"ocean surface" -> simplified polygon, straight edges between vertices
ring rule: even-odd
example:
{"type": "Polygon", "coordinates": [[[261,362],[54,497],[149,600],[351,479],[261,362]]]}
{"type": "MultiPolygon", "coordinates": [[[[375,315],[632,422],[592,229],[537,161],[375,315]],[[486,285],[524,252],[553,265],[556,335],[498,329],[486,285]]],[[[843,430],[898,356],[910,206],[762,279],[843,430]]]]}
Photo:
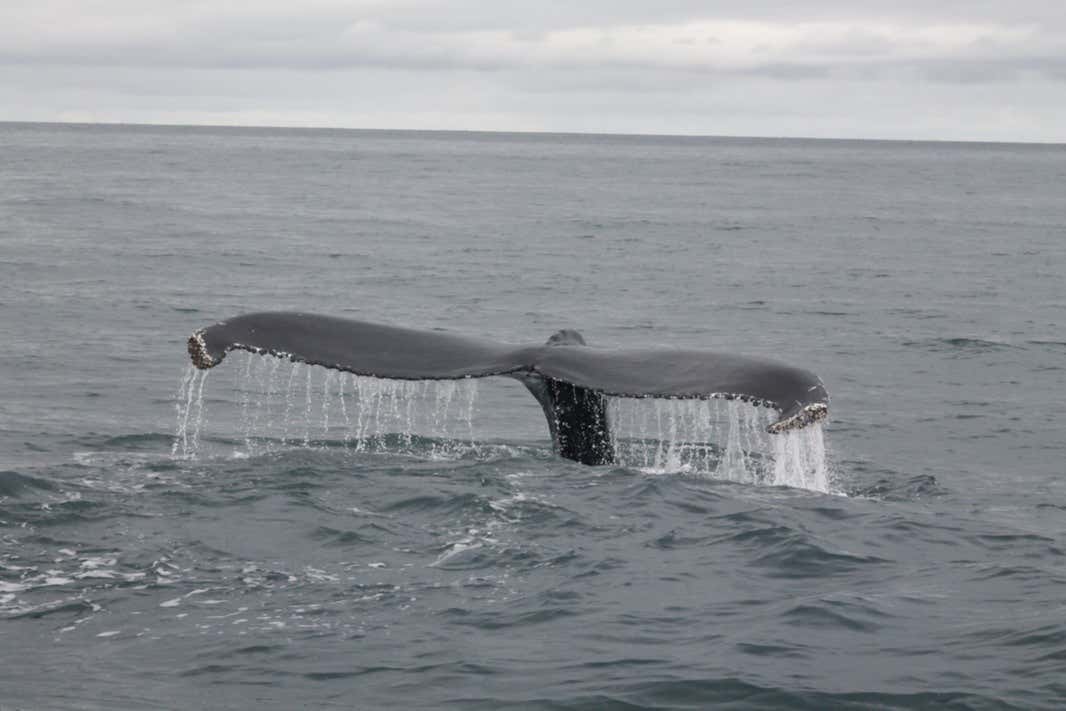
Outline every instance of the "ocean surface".
{"type": "Polygon", "coordinates": [[[1066,698],[1066,146],[454,133],[0,124],[0,709],[376,708],[449,709],[1060,709],[1066,698]],[[515,380],[398,385],[236,352],[206,376],[190,371],[184,341],[193,330],[240,313],[267,309],[303,310],[523,343],[540,343],[559,328],[576,328],[597,347],[668,345],[770,356],[817,372],[833,397],[828,423],[805,434],[799,470],[788,470],[757,425],[769,416],[712,403],[728,442],[696,442],[714,427],[679,435],[669,424],[701,413],[674,402],[612,404],[634,454],[617,465],[588,467],[554,457],[541,408],[515,380]]]}

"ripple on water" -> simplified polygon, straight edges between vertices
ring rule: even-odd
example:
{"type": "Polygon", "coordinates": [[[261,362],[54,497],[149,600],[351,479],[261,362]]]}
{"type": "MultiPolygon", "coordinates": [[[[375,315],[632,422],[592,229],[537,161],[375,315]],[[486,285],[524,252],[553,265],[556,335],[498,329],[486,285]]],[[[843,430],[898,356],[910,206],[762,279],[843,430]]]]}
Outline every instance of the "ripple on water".
{"type": "Polygon", "coordinates": [[[945,353],[957,358],[969,358],[996,352],[1014,350],[1022,347],[1005,341],[992,338],[968,337],[939,337],[916,340],[905,340],[901,343],[904,347],[920,349],[936,353],[945,353]]]}
{"type": "Polygon", "coordinates": [[[761,567],[765,574],[775,578],[825,578],[833,576],[844,576],[862,569],[886,564],[890,561],[874,556],[850,553],[839,548],[840,542],[830,544],[817,542],[811,534],[780,524],[767,524],[745,513],[731,515],[731,520],[754,522],[756,527],[736,532],[720,534],[713,538],[709,544],[718,547],[737,547],[744,551],[749,565],[761,567]]]}
{"type": "Polygon", "coordinates": [[[860,599],[843,600],[835,599],[808,600],[792,607],[781,615],[782,622],[790,626],[826,629],[837,629],[870,634],[875,633],[887,626],[892,624],[893,616],[878,610],[875,606],[860,599]]]}
{"type": "Polygon", "coordinates": [[[872,483],[856,483],[848,492],[848,496],[878,499],[888,501],[912,501],[921,499],[941,497],[947,494],[947,490],[940,486],[936,478],[931,475],[917,475],[909,477],[901,473],[888,470],[871,471],[867,466],[858,463],[853,470],[855,478],[861,482],[873,475],[879,477],[872,483]]]}
{"type": "Polygon", "coordinates": [[[48,479],[25,474],[10,470],[0,471],[0,497],[20,497],[38,491],[55,492],[58,488],[58,484],[48,479]]]}

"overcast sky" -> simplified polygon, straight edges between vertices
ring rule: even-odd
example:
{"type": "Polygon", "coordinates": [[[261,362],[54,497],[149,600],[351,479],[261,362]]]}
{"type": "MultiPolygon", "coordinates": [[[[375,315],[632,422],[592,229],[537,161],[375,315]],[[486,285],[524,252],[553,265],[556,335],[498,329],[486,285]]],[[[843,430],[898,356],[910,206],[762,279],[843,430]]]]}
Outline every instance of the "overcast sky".
{"type": "Polygon", "coordinates": [[[354,0],[0,0],[0,121],[81,121],[399,128],[1066,142],[1066,0],[731,0],[354,0]]]}

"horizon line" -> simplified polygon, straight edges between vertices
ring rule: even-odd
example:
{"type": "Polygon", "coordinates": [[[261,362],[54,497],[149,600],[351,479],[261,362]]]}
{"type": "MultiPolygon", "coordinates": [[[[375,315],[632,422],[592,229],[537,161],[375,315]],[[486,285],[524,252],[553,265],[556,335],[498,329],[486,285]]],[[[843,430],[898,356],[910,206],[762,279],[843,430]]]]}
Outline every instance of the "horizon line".
{"type": "Polygon", "coordinates": [[[95,126],[116,127],[185,128],[242,130],[247,129],[258,129],[306,131],[397,132],[451,134],[480,134],[580,137],[655,138],[751,140],[906,143],[1050,146],[1066,146],[1066,142],[1030,140],[939,139],[933,138],[886,138],[822,137],[795,135],[772,136],[684,133],[646,133],[538,130],[469,129],[465,128],[448,129],[394,128],[337,126],[293,126],[270,124],[229,124],[108,121],[35,121],[0,119],[0,125],[37,125],[91,127],[95,126]]]}

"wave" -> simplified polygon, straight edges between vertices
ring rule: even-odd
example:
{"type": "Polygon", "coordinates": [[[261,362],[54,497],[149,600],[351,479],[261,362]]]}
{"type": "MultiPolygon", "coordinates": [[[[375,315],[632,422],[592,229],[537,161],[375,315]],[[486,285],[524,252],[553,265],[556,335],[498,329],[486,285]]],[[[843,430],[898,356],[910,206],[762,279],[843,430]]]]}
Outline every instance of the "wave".
{"type": "MultiPolygon", "coordinates": [[[[1021,709],[1026,707],[1006,704],[998,697],[961,692],[866,692],[833,692],[755,684],[736,677],[711,677],[623,683],[615,689],[592,691],[570,695],[563,703],[556,697],[527,696],[519,697],[472,697],[470,708],[542,708],[593,709],[629,709],[646,708],[669,709],[718,708],[738,709],[747,708],[768,710],[833,708],[842,711],[867,711],[872,708],[887,710],[926,708],[978,708],[1021,709]]],[[[574,683],[585,687],[579,680],[574,683]]]]}
{"type": "Polygon", "coordinates": [[[903,347],[916,348],[932,352],[953,354],[959,357],[974,356],[988,353],[1011,350],[1023,350],[1022,346],[1000,340],[975,337],[940,337],[915,340],[906,340],[901,343],[903,347]]]}
{"type": "Polygon", "coordinates": [[[53,492],[58,489],[58,484],[48,479],[20,473],[15,471],[0,471],[0,500],[4,497],[20,497],[28,493],[40,491],[53,492]]]}
{"type": "Polygon", "coordinates": [[[926,498],[943,496],[947,494],[947,490],[940,486],[935,476],[931,475],[916,475],[911,477],[901,478],[883,478],[872,484],[853,489],[848,494],[852,496],[879,499],[887,501],[910,501],[926,498]]]}

